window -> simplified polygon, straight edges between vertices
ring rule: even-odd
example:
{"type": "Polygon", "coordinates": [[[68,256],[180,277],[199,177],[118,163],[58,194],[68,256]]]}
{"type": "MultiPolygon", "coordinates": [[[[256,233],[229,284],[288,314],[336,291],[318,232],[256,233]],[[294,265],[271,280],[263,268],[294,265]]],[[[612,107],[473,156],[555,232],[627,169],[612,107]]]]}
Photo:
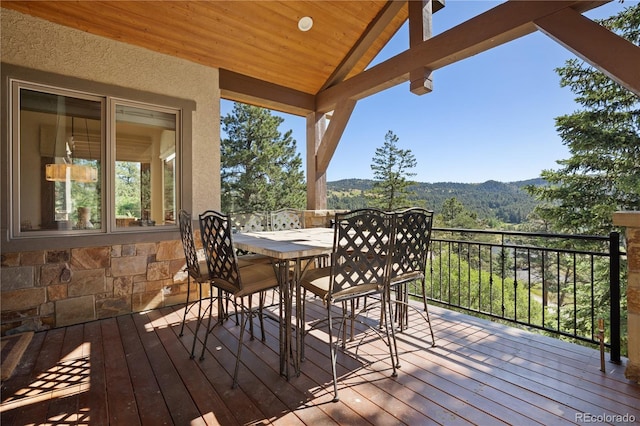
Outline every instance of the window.
{"type": "Polygon", "coordinates": [[[115,121],[115,200],[116,226],[120,228],[132,226],[155,226],[159,224],[174,224],[175,200],[175,176],[173,172],[176,153],[176,142],[177,112],[137,106],[121,103],[114,103],[115,121]]]}
{"type": "Polygon", "coordinates": [[[12,151],[12,177],[13,221],[11,228],[14,237],[45,235],[77,235],[140,230],[144,227],[175,226],[177,176],[176,165],[179,143],[180,110],[22,82],[12,80],[12,106],[13,128],[12,151]]]}

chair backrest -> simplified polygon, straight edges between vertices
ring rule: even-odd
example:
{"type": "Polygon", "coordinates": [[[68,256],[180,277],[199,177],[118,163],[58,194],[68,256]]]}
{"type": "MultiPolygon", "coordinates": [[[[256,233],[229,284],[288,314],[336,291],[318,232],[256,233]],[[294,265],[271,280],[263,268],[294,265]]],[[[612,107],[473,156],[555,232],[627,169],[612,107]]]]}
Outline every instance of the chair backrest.
{"type": "Polygon", "coordinates": [[[213,210],[208,210],[199,215],[199,220],[201,235],[206,261],[211,278],[217,283],[232,290],[242,290],[236,254],[233,247],[232,236],[232,229],[229,216],[213,210]]]}
{"type": "Polygon", "coordinates": [[[433,212],[422,208],[411,208],[395,212],[395,242],[393,250],[393,260],[390,265],[392,278],[398,277],[406,274],[415,273],[424,274],[429,253],[429,248],[431,237],[431,233],[433,222],[433,212]]]}
{"type": "Polygon", "coordinates": [[[285,208],[271,212],[271,223],[270,221],[271,230],[275,231],[304,228],[304,216],[302,211],[290,208],[285,208]]]}
{"type": "Polygon", "coordinates": [[[179,215],[179,228],[186,261],[186,270],[191,277],[195,279],[200,279],[201,275],[196,247],[192,227],[192,219],[191,214],[184,210],[180,210],[179,215]]]}
{"type": "Polygon", "coordinates": [[[389,265],[393,231],[393,215],[376,209],[360,209],[345,213],[339,213],[335,215],[334,237],[334,244],[331,261],[331,282],[329,294],[330,299],[361,295],[363,291],[367,292],[381,291],[385,284],[389,265]]]}
{"type": "Polygon", "coordinates": [[[245,232],[264,231],[268,229],[268,214],[261,212],[244,213],[240,212],[231,214],[232,221],[230,221],[237,231],[245,232]]]}

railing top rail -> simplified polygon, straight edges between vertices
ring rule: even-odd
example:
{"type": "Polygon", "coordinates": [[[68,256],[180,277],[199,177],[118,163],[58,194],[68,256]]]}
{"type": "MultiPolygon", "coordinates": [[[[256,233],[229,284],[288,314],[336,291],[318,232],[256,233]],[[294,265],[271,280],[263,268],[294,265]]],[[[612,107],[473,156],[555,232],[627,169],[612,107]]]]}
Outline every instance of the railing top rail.
{"type": "MultiPolygon", "coordinates": [[[[487,247],[501,247],[509,249],[524,250],[558,253],[564,253],[586,255],[591,255],[603,257],[607,257],[611,254],[607,251],[599,251],[575,249],[571,249],[556,247],[548,247],[528,245],[497,243],[476,241],[466,240],[448,239],[432,238],[432,241],[436,241],[469,245],[487,247]]],[[[620,252],[621,256],[625,254],[624,252],[620,252]]]]}
{"type": "Polygon", "coordinates": [[[554,238],[561,239],[589,240],[594,241],[608,241],[610,236],[579,235],[581,234],[558,234],[534,232],[511,231],[491,230],[475,229],[453,228],[447,228],[433,227],[431,231],[457,233],[473,233],[482,234],[505,235],[517,236],[534,237],[554,238]]]}

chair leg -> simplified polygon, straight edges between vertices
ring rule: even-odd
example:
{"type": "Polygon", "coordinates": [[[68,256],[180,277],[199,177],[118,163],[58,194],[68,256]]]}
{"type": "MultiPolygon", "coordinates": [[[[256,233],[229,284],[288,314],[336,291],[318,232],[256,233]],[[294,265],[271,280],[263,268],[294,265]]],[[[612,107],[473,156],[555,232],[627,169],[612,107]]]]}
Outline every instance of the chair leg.
{"type": "MultiPolygon", "coordinates": [[[[252,310],[252,303],[253,295],[247,296],[248,298],[249,318],[248,317],[250,333],[250,340],[253,341],[254,339],[254,330],[252,316],[251,314],[252,310]]],[[[243,317],[243,321],[247,321],[244,319],[243,317]]],[[[243,315],[245,315],[244,313],[243,311],[243,315]]]]}
{"type": "Polygon", "coordinates": [[[234,297],[234,302],[233,300],[235,316],[236,326],[240,325],[240,323],[238,315],[238,308],[237,310],[238,302],[238,298],[236,297],[234,297]]]}
{"type": "Polygon", "coordinates": [[[396,314],[399,326],[399,330],[402,332],[406,328],[408,328],[408,305],[409,301],[408,290],[408,283],[402,283],[397,289],[397,299],[401,301],[398,310],[396,314]]]}
{"type": "Polygon", "coordinates": [[[392,367],[392,377],[396,377],[397,373],[396,369],[401,367],[399,360],[399,356],[397,347],[397,343],[395,335],[395,328],[393,324],[393,317],[391,300],[390,295],[390,289],[385,292],[389,293],[386,305],[388,312],[386,312],[385,307],[385,303],[381,306],[381,310],[385,312],[384,317],[387,341],[389,348],[392,367]],[[394,358],[394,353],[395,355],[395,361],[394,358]],[[388,330],[391,329],[391,332],[388,330]]]}
{"type": "Polygon", "coordinates": [[[237,352],[236,357],[236,361],[233,378],[232,389],[236,388],[238,384],[238,375],[241,355],[243,344],[243,338],[246,326],[246,322],[247,320],[251,321],[251,311],[249,308],[249,312],[244,312],[245,310],[243,307],[243,312],[241,316],[242,322],[240,332],[237,352]]]}
{"type": "Polygon", "coordinates": [[[266,338],[264,326],[264,319],[263,310],[265,302],[266,294],[265,290],[259,293],[259,320],[261,332],[261,338],[263,342],[266,341],[266,338]]]}
{"type": "Polygon", "coordinates": [[[388,295],[384,294],[381,297],[381,306],[379,322],[378,327],[379,325],[379,329],[382,329],[383,325],[384,317],[384,312],[387,296],[388,295]]]}
{"type": "MultiPolygon", "coordinates": [[[[350,320],[350,333],[349,340],[351,343],[354,339],[355,329],[355,319],[356,305],[356,301],[353,299],[351,299],[351,311],[349,316],[350,320]]],[[[344,342],[346,342],[346,324],[345,324],[343,336],[343,348],[344,346],[344,342]]],[[[358,307],[359,305],[359,299],[358,301],[358,307]]]]}
{"type": "Polygon", "coordinates": [[[198,333],[203,320],[204,320],[202,310],[202,290],[203,284],[198,283],[199,289],[198,296],[199,294],[198,301],[198,312],[195,331],[190,354],[190,359],[195,359],[195,348],[198,337],[198,333]]]}
{"type": "Polygon", "coordinates": [[[331,307],[332,304],[328,303],[328,327],[329,339],[330,353],[332,368],[334,395],[332,402],[337,402],[339,401],[337,385],[337,381],[336,360],[337,356],[336,354],[336,350],[333,344],[333,337],[331,307]]]}
{"type": "Polygon", "coordinates": [[[301,312],[302,320],[300,321],[301,325],[301,330],[300,334],[301,338],[301,352],[300,361],[303,362],[305,361],[305,349],[306,327],[306,320],[305,322],[306,314],[306,302],[307,290],[303,288],[302,291],[303,291],[301,305],[301,312]]]}
{"type": "MultiPolygon", "coordinates": [[[[213,304],[213,286],[211,284],[209,294],[209,306],[205,309],[205,313],[208,309],[209,313],[209,316],[205,336],[201,353],[200,357],[200,361],[204,360],[204,356],[207,344],[208,339],[211,329],[212,306],[213,304]]],[[[195,347],[195,339],[197,339],[197,330],[199,327],[199,323],[196,329],[196,334],[194,337],[194,345],[192,351],[195,347]]]]}
{"type": "Polygon", "coordinates": [[[183,314],[183,318],[179,335],[181,338],[183,335],[186,319],[187,312],[190,310],[189,304],[190,300],[190,276],[191,275],[187,274],[187,279],[188,277],[187,284],[188,282],[187,291],[187,295],[185,309],[183,314]]]}
{"type": "Polygon", "coordinates": [[[422,287],[422,295],[427,323],[428,323],[432,339],[432,347],[436,346],[434,333],[433,330],[428,310],[426,294],[426,289],[425,282],[423,279],[421,283],[422,287]]]}
{"type": "MultiPolygon", "coordinates": [[[[344,350],[346,347],[346,340],[347,342],[346,336],[347,320],[352,316],[348,314],[347,306],[347,302],[343,300],[342,305],[342,319],[341,326],[339,329],[340,333],[338,333],[338,337],[342,333],[342,349],[344,350]]],[[[353,303],[352,306],[353,308],[353,303]]]]}

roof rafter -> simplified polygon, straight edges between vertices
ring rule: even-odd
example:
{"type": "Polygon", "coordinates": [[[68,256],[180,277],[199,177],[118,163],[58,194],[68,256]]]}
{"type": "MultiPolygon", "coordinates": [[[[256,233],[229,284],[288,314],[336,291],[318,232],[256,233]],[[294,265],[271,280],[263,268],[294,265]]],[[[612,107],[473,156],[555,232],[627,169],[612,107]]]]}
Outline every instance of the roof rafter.
{"type": "Polygon", "coordinates": [[[261,80],[241,74],[223,69],[219,69],[219,81],[221,97],[229,100],[251,104],[296,115],[304,116],[314,111],[314,96],[309,94],[261,80]]]}
{"type": "Polygon", "coordinates": [[[640,95],[640,49],[632,43],[620,37],[598,24],[570,9],[566,9],[535,21],[536,25],[540,31],[547,35],[630,91],[640,95]],[[589,37],[584,37],[584,34],[589,34],[589,37]],[[624,57],[624,64],[620,59],[624,57]]]}
{"type": "Polygon", "coordinates": [[[383,32],[402,8],[407,0],[399,1],[389,0],[376,17],[368,26],[358,41],[353,45],[351,49],[331,75],[321,89],[322,90],[343,80],[351,72],[358,62],[383,32]]]}
{"type": "Polygon", "coordinates": [[[345,99],[358,100],[399,84],[408,80],[410,72],[421,67],[435,70],[535,31],[534,21],[569,7],[584,11],[607,2],[553,1],[541,1],[523,2],[510,0],[447,31],[425,41],[345,81],[319,92],[316,97],[316,109],[320,112],[332,111],[338,102],[345,99]]]}
{"type": "MultiPolygon", "coordinates": [[[[444,7],[444,0],[414,0],[409,2],[408,7],[409,34],[410,48],[432,37],[432,15],[436,12],[444,7]]],[[[432,91],[433,85],[431,73],[433,71],[424,67],[420,67],[410,72],[410,91],[415,94],[420,95],[428,93],[432,91]]]]}

